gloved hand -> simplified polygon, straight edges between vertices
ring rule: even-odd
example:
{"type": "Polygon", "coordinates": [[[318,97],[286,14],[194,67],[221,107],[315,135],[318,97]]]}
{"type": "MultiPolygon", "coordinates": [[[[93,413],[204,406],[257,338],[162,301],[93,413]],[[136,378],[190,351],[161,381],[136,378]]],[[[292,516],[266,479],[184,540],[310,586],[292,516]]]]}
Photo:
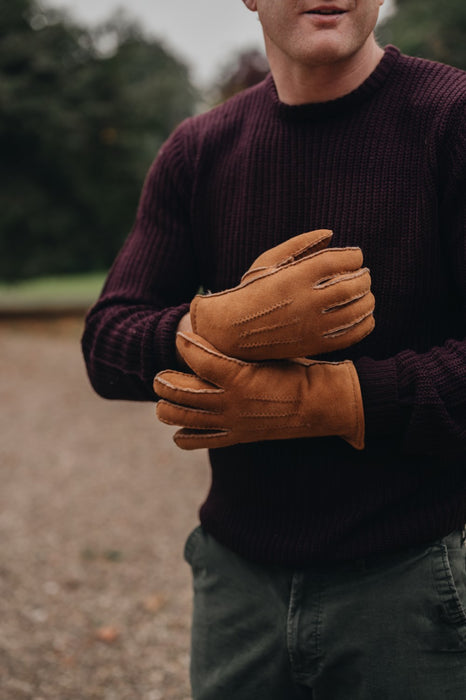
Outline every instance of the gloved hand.
{"type": "Polygon", "coordinates": [[[196,375],[167,370],[155,375],[154,390],[161,399],[157,405],[157,416],[162,422],[183,427],[174,436],[175,443],[183,449],[212,448],[265,440],[329,436],[340,436],[356,449],[364,449],[364,413],[358,376],[352,361],[332,363],[302,359],[251,363],[226,356],[194,334],[177,333],[177,349],[196,375]]]}
{"type": "Polygon", "coordinates": [[[358,342],[372,331],[374,324],[373,314],[374,298],[370,290],[371,283],[369,269],[361,267],[363,259],[360,248],[327,248],[333,233],[327,230],[319,230],[302,234],[286,241],[260,255],[246,273],[237,287],[215,294],[195,296],[191,304],[190,313],[193,330],[226,355],[246,360],[265,360],[317,355],[345,348],[358,342]]]}

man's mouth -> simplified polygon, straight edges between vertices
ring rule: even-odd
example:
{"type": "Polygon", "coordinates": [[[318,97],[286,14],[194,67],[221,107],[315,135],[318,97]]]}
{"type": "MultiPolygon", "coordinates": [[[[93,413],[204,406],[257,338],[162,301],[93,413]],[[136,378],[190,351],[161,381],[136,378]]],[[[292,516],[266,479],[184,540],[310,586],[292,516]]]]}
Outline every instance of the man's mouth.
{"type": "Polygon", "coordinates": [[[305,14],[329,15],[337,15],[344,14],[345,10],[338,9],[336,8],[318,8],[316,9],[307,11],[305,14]]]}

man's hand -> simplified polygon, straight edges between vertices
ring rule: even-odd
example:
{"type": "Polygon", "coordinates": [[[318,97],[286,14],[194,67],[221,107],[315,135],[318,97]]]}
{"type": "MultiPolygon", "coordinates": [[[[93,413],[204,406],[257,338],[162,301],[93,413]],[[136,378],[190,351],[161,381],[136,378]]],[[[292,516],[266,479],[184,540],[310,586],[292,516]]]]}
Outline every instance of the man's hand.
{"type": "Polygon", "coordinates": [[[194,334],[181,334],[177,335],[177,349],[195,375],[168,370],[160,372],[154,379],[154,390],[161,399],[157,405],[157,415],[162,422],[182,427],[174,436],[175,443],[183,449],[214,448],[263,440],[331,436],[340,436],[357,449],[364,448],[364,413],[358,377],[352,361],[330,363],[302,359],[251,363],[226,356],[194,334]]]}
{"type": "Polygon", "coordinates": [[[317,355],[345,348],[358,342],[373,330],[374,297],[370,291],[371,283],[369,269],[361,267],[363,260],[360,248],[327,248],[333,233],[327,230],[317,230],[297,236],[263,253],[248,270],[237,287],[211,295],[197,295],[192,302],[190,311],[193,330],[228,356],[246,360],[265,360],[317,355]]]}

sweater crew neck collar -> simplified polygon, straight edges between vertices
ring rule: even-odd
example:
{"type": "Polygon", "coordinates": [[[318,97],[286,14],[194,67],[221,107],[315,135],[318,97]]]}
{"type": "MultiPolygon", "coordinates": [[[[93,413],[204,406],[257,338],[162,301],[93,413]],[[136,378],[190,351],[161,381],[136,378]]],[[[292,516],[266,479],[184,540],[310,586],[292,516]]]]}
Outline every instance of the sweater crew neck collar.
{"type": "Polygon", "coordinates": [[[384,54],[380,62],[366,80],[354,90],[343,96],[330,101],[293,105],[289,105],[280,101],[273,78],[270,73],[265,80],[265,85],[268,94],[279,117],[288,120],[317,119],[347,113],[369,99],[385,82],[392,69],[401,55],[399,49],[389,44],[384,50],[384,54]]]}

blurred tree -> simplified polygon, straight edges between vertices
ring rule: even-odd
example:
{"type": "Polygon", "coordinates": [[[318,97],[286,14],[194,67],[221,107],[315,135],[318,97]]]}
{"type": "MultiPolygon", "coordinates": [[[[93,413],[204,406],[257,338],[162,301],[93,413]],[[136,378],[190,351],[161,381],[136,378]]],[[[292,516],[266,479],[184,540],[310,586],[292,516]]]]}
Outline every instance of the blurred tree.
{"type": "Polygon", "coordinates": [[[466,0],[447,0],[439,4],[437,0],[397,0],[396,11],[383,21],[378,29],[378,36],[382,43],[393,43],[406,53],[435,60],[466,69],[466,0]]]}
{"type": "Polygon", "coordinates": [[[145,173],[158,148],[178,122],[193,112],[196,98],[186,66],[170,55],[158,41],[144,37],[140,29],[120,13],[93,32],[71,23],[63,13],[42,10],[35,0],[0,0],[0,173],[2,180],[0,195],[0,279],[11,280],[42,274],[90,271],[108,267],[131,226],[145,173]]]}
{"type": "Polygon", "coordinates": [[[269,71],[268,62],[263,52],[255,49],[241,51],[233,56],[232,60],[225,65],[221,72],[212,89],[212,96],[211,101],[216,104],[222,102],[238,93],[242,90],[261,82],[269,71]]]}

